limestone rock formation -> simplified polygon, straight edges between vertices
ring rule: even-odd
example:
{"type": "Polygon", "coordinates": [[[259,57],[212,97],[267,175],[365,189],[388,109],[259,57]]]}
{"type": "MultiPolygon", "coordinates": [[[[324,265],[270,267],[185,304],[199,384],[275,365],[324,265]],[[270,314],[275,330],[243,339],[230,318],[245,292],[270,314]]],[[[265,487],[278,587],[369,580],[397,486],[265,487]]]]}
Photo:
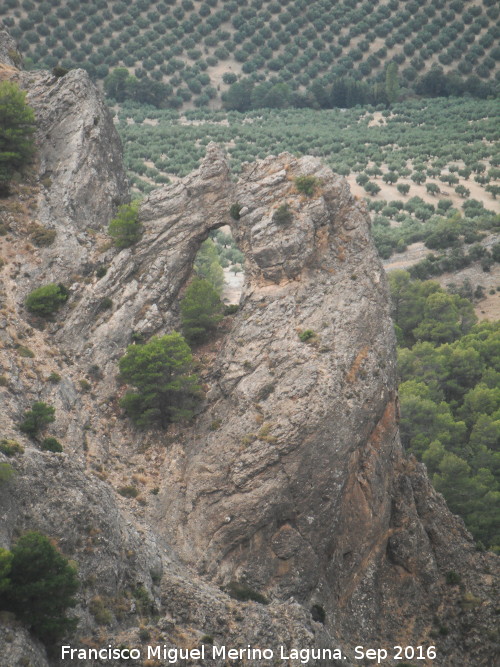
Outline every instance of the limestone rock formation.
{"type": "MultiPolygon", "coordinates": [[[[166,461],[155,523],[185,562],[220,585],[238,579],[273,597],[299,600],[308,608],[315,604],[325,609],[327,630],[351,646],[365,642],[402,642],[422,636],[443,595],[443,569],[464,571],[459,560],[467,560],[472,571],[479,559],[461,521],[449,515],[441,498],[431,489],[422,466],[404,460],[399,440],[394,340],[384,273],[370,238],[369,221],[364,205],[352,197],[344,180],[333,175],[319,160],[285,154],[248,165],[229,194],[226,210],[236,201],[241,207],[240,220],[231,222],[234,236],[245,255],[246,280],[238,314],[214,364],[206,405],[191,432],[183,432],[166,461]],[[297,191],[297,176],[313,176],[317,185],[311,198],[297,191]],[[276,211],[285,203],[292,217],[283,225],[276,221],[276,211]],[[460,558],[442,547],[455,541],[460,558]]],[[[205,205],[202,210],[215,227],[220,223],[219,215],[205,205]]]]}
{"type": "Polygon", "coordinates": [[[19,52],[15,41],[8,32],[0,27],[0,67],[7,70],[10,68],[16,68],[21,64],[22,58],[19,52]]]}
{"type": "MultiPolygon", "coordinates": [[[[14,81],[27,92],[27,101],[34,109],[37,121],[36,143],[38,148],[36,159],[37,185],[30,194],[34,202],[29,225],[57,233],[57,243],[43,248],[39,262],[29,257],[26,268],[32,278],[41,281],[55,280],[65,282],[79,270],[88,271],[89,261],[95,250],[95,240],[99,232],[106,229],[118,206],[128,201],[128,185],[123,165],[121,145],[112,118],[99,93],[84,70],[73,70],[59,78],[45,71],[25,72],[11,68],[2,74],[14,81]]],[[[11,228],[17,228],[15,218],[11,228]]],[[[16,53],[10,46],[9,52],[16,53]]]]}
{"type": "MultiPolygon", "coordinates": [[[[437,645],[438,665],[493,665],[498,637],[494,580],[499,558],[477,552],[469,534],[430,486],[423,466],[405,458],[399,443],[395,348],[385,276],[370,236],[370,221],[363,203],[351,196],[347,184],[314,158],[282,154],[245,166],[237,182],[232,180],[225,155],[212,144],[200,168],[178,183],[155,191],[143,200],[139,214],[145,231],[139,244],[124,250],[106,247],[104,230],[117,205],[127,197],[118,139],[102,100],[81,70],[56,79],[47,73],[14,73],[38,113],[39,155],[32,174],[0,207],[9,231],[0,241],[0,254],[4,260],[0,324],[1,436],[18,440],[25,451],[8,460],[18,475],[0,488],[0,546],[7,548],[23,530],[39,530],[55,539],[64,553],[77,562],[82,583],[78,598],[79,632],[72,645],[140,645],[146,631],[152,644],[199,646],[204,640],[235,647],[342,647],[347,658],[339,664],[354,665],[354,646],[437,645]],[[214,343],[196,352],[207,395],[193,423],[137,431],[122,417],[117,402],[124,390],[117,380],[118,360],[138,332],[146,336],[167,333],[179,326],[178,304],[200,245],[211,230],[229,223],[245,258],[245,285],[238,313],[224,323],[214,343]],[[17,429],[23,413],[38,399],[57,407],[51,431],[64,445],[64,454],[44,452],[17,429]],[[27,313],[22,301],[28,292],[48,280],[63,280],[71,296],[53,321],[43,322],[27,313]],[[32,221],[57,230],[52,246],[39,248],[26,241],[32,221]],[[269,605],[237,600],[226,594],[235,581],[268,598],[269,605]],[[300,191],[298,176],[309,176],[314,187],[310,196],[300,191]],[[461,587],[445,583],[449,570],[461,576],[461,587]],[[105,297],[112,301],[109,309],[99,307],[105,297]],[[239,220],[229,214],[238,204],[239,220]]],[[[13,664],[58,665],[12,619],[0,620],[0,653],[13,664]]]]}
{"type": "Polygon", "coordinates": [[[109,111],[84,70],[72,70],[60,78],[47,73],[23,73],[20,84],[29,86],[27,101],[35,108],[38,130],[37,139],[40,146],[39,159],[40,178],[44,189],[39,205],[41,222],[65,224],[74,234],[90,228],[98,230],[106,226],[117,206],[127,199],[128,187],[123,169],[121,148],[109,111]],[[110,179],[102,180],[102,173],[109,173],[110,179]]]}
{"type": "Polygon", "coordinates": [[[230,219],[227,204],[232,187],[227,162],[219,150],[214,146],[209,149],[207,157],[200,169],[187,177],[177,185],[155,191],[145,198],[140,209],[140,219],[145,231],[141,241],[133,247],[114,254],[106,275],[94,285],[83,286],[80,299],[66,320],[58,336],[63,344],[73,345],[87,357],[103,364],[123,353],[124,346],[130,343],[132,331],[149,335],[172,328],[177,322],[171,311],[182,287],[189,277],[197,250],[212,228],[228,223],[230,219]],[[99,316],[99,302],[106,296],[113,300],[113,311],[105,317],[99,316]]]}
{"type": "MultiPolygon", "coordinates": [[[[179,507],[180,513],[166,528],[172,540],[178,530],[199,536],[184,555],[208,572],[232,578],[246,577],[264,587],[275,586],[281,595],[306,598],[320,585],[321,573],[338,542],[356,540],[350,526],[344,539],[338,534],[343,512],[352,516],[351,500],[342,497],[349,491],[359,502],[368,491],[380,505],[364,513],[362,503],[356,515],[364,544],[369,531],[379,535],[380,527],[372,518],[383,521],[388,512],[388,496],[377,489],[369,491],[370,484],[360,472],[360,458],[367,468],[373,467],[374,483],[383,485],[392,452],[396,450],[394,345],[384,275],[369,237],[368,220],[362,204],[353,201],[344,182],[315,160],[284,154],[247,167],[231,196],[243,206],[241,218],[232,225],[237,240],[246,257],[246,282],[239,311],[230,334],[216,362],[205,414],[199,418],[193,439],[185,445],[184,470],[175,461],[176,479],[165,478],[165,507],[179,507]],[[306,174],[318,179],[317,193],[309,198],[297,192],[295,177],[306,174]],[[274,211],[286,201],[293,217],[282,227],[273,220],[274,211]],[[377,444],[378,452],[369,443],[372,432],[384,418],[387,431],[377,444]],[[211,435],[209,427],[212,422],[221,424],[211,435]]],[[[359,553],[361,544],[342,545],[359,553]]]]}

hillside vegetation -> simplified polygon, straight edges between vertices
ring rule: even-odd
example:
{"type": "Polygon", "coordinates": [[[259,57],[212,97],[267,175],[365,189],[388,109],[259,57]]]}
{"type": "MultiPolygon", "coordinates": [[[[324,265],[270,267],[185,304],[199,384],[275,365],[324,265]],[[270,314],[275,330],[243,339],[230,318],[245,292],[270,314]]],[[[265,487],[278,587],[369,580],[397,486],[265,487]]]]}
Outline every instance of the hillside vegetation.
{"type": "MultiPolygon", "coordinates": [[[[324,158],[336,173],[343,175],[365,172],[367,178],[393,187],[391,198],[399,197],[397,185],[409,178],[409,196],[425,191],[432,182],[437,188],[431,194],[437,203],[438,195],[450,195],[458,185],[468,186],[475,183],[486,190],[483,194],[486,207],[494,209],[498,189],[488,191],[488,187],[498,183],[500,162],[496,142],[499,138],[498,101],[481,101],[451,99],[413,100],[393,106],[390,110],[378,112],[372,107],[316,112],[309,110],[277,110],[263,109],[249,113],[194,111],[181,115],[177,112],[159,110],[141,105],[125,104],[118,113],[118,130],[123,138],[127,168],[160,184],[170,175],[184,176],[197,166],[204,155],[208,143],[214,141],[227,148],[233,169],[237,172],[243,162],[286,151],[296,154],[311,154],[324,158]],[[391,172],[391,176],[384,178],[385,172],[391,172]]],[[[366,180],[362,192],[372,195],[379,193],[366,187],[366,180]]],[[[466,199],[458,195],[458,201],[466,199]]]]}
{"type": "Polygon", "coordinates": [[[454,94],[466,92],[483,97],[494,92],[498,84],[500,52],[497,1],[487,0],[472,3],[459,0],[410,1],[332,0],[205,0],[166,0],[162,3],[145,0],[82,3],[77,0],[5,0],[4,24],[19,42],[20,50],[34,66],[49,68],[59,65],[67,68],[84,67],[93,78],[104,79],[116,68],[126,68],[108,87],[108,92],[119,100],[127,97],[174,109],[186,104],[220,106],[222,96],[229,108],[241,108],[244,89],[250,96],[244,108],[264,106],[350,106],[359,102],[394,101],[401,93],[454,94]],[[229,88],[243,78],[247,80],[246,88],[229,88]],[[433,66],[441,67],[441,74],[426,77],[433,66]],[[256,86],[250,99],[252,84],[267,82],[267,86],[256,86]],[[394,64],[387,81],[388,63],[394,64]],[[454,74],[445,81],[442,75],[454,74]]]}
{"type": "Polygon", "coordinates": [[[447,294],[435,281],[411,281],[408,272],[394,270],[389,277],[393,306],[393,316],[400,346],[398,353],[400,381],[401,419],[401,436],[404,448],[425,463],[436,489],[443,493],[451,510],[463,517],[468,527],[480,544],[500,552],[500,535],[498,521],[500,506],[500,359],[499,350],[500,321],[476,324],[471,302],[458,295],[447,294]]]}

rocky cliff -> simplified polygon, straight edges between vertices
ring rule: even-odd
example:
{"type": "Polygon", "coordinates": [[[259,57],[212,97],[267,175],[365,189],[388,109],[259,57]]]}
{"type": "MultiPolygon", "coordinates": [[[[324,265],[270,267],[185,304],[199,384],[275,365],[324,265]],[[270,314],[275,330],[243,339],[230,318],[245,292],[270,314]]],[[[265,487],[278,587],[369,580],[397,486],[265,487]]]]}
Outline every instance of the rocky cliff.
{"type": "MultiPolygon", "coordinates": [[[[497,557],[478,553],[464,527],[429,485],[424,468],[405,458],[399,443],[394,340],[384,273],[371,240],[367,211],[350,193],[346,183],[315,159],[282,154],[246,166],[236,183],[231,178],[226,157],[212,145],[199,169],[177,184],[156,190],[143,200],[139,213],[145,232],[137,246],[119,251],[110,246],[104,231],[118,204],[128,199],[119,143],[108,111],[84,71],[75,70],[62,77],[17,71],[14,59],[2,72],[26,89],[38,121],[38,155],[32,169],[0,205],[6,235],[0,238],[0,255],[4,261],[0,329],[2,437],[18,440],[25,452],[7,460],[17,471],[14,480],[0,487],[0,546],[7,547],[27,528],[43,531],[78,565],[81,587],[78,599],[79,630],[73,646],[164,644],[189,648],[208,641],[235,647],[341,647],[346,657],[340,664],[356,664],[353,647],[437,646],[437,665],[492,665],[498,653],[497,557]],[[118,409],[117,363],[136,332],[147,336],[169,332],[179,326],[178,304],[200,245],[211,230],[229,223],[245,259],[245,286],[237,314],[225,320],[214,342],[196,352],[207,394],[193,422],[163,430],[134,430],[118,409]],[[43,452],[17,430],[22,414],[38,399],[56,407],[53,434],[64,444],[63,454],[43,452]],[[25,294],[48,281],[63,281],[72,295],[54,321],[43,324],[25,312],[25,294]],[[270,604],[236,601],[224,591],[235,580],[267,597],[270,604]],[[39,247],[33,242],[39,228],[56,232],[51,245],[39,247]],[[312,176],[315,190],[309,197],[296,186],[298,176],[312,176]],[[127,499],[117,490],[132,485],[137,497],[127,499]],[[275,212],[285,203],[290,214],[284,223],[275,212]],[[461,585],[445,583],[451,570],[461,578],[461,585]],[[237,222],[228,213],[236,202],[241,210],[237,222]],[[112,308],[100,309],[104,297],[111,299],[112,308]]],[[[0,653],[6,664],[58,665],[12,618],[1,618],[0,653]]]]}

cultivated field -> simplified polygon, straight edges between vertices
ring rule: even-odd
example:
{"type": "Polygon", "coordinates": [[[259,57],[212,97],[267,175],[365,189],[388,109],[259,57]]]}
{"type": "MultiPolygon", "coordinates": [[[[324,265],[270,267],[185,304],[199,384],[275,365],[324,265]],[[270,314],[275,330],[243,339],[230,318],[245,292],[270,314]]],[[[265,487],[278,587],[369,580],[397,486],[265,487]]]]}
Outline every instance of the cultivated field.
{"type": "Polygon", "coordinates": [[[104,79],[115,67],[125,67],[132,76],[165,86],[161,90],[164,103],[173,108],[196,106],[220,106],[220,97],[237,77],[249,76],[255,80],[287,85],[291,91],[306,91],[316,83],[323,89],[342,76],[370,82],[380,80],[390,62],[398,64],[403,89],[413,88],[419,77],[434,65],[442,67],[445,73],[456,71],[461,77],[476,76],[482,82],[497,82],[500,57],[498,17],[499,11],[497,0],[409,0],[346,0],[335,2],[328,0],[166,0],[160,3],[149,0],[116,1],[96,0],[84,3],[77,0],[3,0],[3,22],[19,42],[20,50],[32,65],[48,68],[60,65],[66,68],[83,67],[96,79],[104,79]]]}

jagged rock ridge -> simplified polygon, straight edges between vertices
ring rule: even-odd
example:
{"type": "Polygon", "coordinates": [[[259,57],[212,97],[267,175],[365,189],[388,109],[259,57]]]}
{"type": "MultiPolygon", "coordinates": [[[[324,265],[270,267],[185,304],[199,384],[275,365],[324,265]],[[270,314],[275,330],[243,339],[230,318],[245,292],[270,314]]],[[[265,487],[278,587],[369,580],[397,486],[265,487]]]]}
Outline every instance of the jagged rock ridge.
{"type": "MultiPolygon", "coordinates": [[[[38,194],[34,214],[58,231],[53,247],[26,249],[22,225],[11,213],[11,230],[6,240],[5,293],[10,309],[2,313],[0,356],[10,383],[0,388],[5,405],[0,421],[5,436],[22,440],[16,427],[20,414],[36,399],[56,405],[55,435],[64,442],[65,454],[41,453],[36,444],[24,440],[25,453],[12,463],[20,474],[10,487],[0,489],[3,516],[1,546],[10,547],[16,532],[37,528],[57,539],[63,551],[78,562],[84,587],[79,599],[80,635],[137,645],[138,614],[129,592],[139,584],[147,590],[161,620],[148,624],[157,642],[199,642],[203,633],[226,645],[342,646],[350,656],[354,645],[437,644],[442,665],[491,665],[495,655],[493,577],[499,561],[490,554],[478,554],[461,521],[449,514],[441,497],[430,488],[424,468],[404,459],[398,437],[394,343],[385,278],[370,237],[368,216],[363,204],[352,197],[344,180],[335,176],[316,159],[279,155],[247,166],[236,183],[231,180],[225,156],[213,145],[199,169],[176,185],[159,189],[144,200],[139,213],[146,230],[140,244],[128,250],[101,249],[99,232],[88,231],[86,219],[98,230],[105,227],[117,203],[126,199],[118,141],[107,112],[84,72],[78,70],[56,80],[46,74],[13,73],[26,89],[40,119],[40,155],[33,187],[38,194]],[[117,363],[134,331],[158,335],[178,326],[178,301],[199,247],[211,229],[229,223],[245,257],[246,282],[240,308],[228,333],[214,345],[215,360],[203,371],[208,390],[203,408],[192,425],[140,433],[116,416],[117,363]],[[73,296],[56,321],[37,331],[22,305],[24,295],[50,276],[70,284],[73,296]],[[232,580],[243,580],[273,600],[269,606],[232,601],[219,588],[232,580]],[[124,499],[113,490],[135,470],[144,475],[142,504],[124,499]],[[460,607],[461,592],[445,585],[444,574],[453,569],[480,603],[460,607]],[[109,602],[114,620],[106,630],[89,612],[89,602],[97,596],[109,602]],[[318,186],[310,198],[298,191],[295,178],[300,175],[314,176],[318,186]],[[91,364],[99,369],[90,394],[78,389],[91,364]],[[19,341],[37,350],[35,358],[18,358],[12,353],[19,341]],[[314,621],[308,611],[314,603],[326,610],[325,625],[314,621]],[[292,217],[287,224],[277,223],[274,213],[286,202],[292,217]],[[70,146],[58,162],[47,138],[70,146]],[[449,636],[431,637],[435,616],[447,627],[449,636]],[[110,264],[106,275],[98,280],[88,269],[103,263],[110,264]],[[238,201],[242,207],[240,221],[232,221],[228,209],[238,201]],[[101,313],[97,305],[104,296],[112,297],[113,309],[101,313]],[[50,369],[63,376],[58,386],[45,382],[50,369]],[[25,275],[14,274],[16,256],[23,259],[25,275]],[[119,597],[128,607],[119,614],[111,602],[119,597]],[[43,189],[51,163],[50,197],[43,189]],[[298,334],[311,330],[306,342],[298,334]],[[90,200],[88,188],[99,188],[90,200]]],[[[12,664],[22,656],[23,645],[45,666],[43,648],[11,628],[0,634],[3,653],[12,664]]]]}

